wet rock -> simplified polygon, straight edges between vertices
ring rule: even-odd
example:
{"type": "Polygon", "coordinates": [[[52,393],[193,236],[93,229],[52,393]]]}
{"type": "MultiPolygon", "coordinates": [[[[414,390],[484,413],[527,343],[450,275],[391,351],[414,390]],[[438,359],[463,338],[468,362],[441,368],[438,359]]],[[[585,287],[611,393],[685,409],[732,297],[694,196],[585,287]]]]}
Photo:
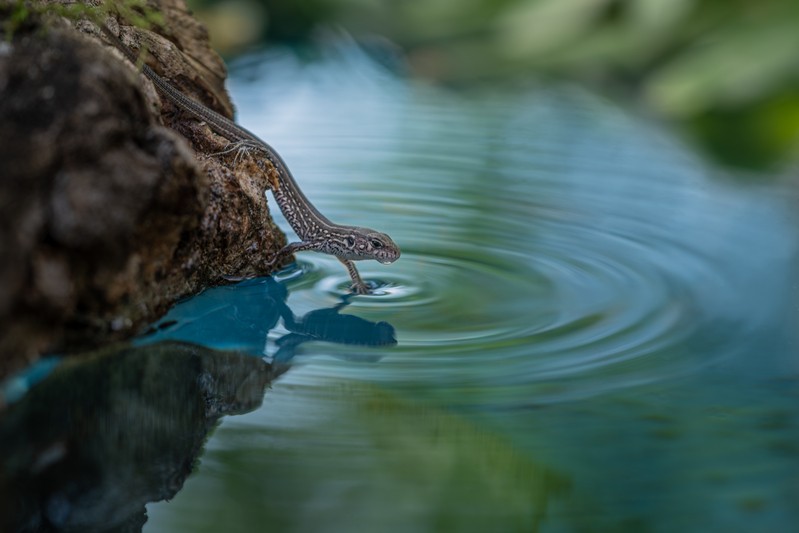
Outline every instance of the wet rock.
{"type": "MultiPolygon", "coordinates": [[[[263,192],[267,187],[265,172],[237,163],[233,157],[210,155],[223,149],[226,141],[212,134],[208,128],[161,101],[152,86],[119,53],[101,40],[96,25],[32,14],[8,42],[3,35],[0,47],[0,322],[0,378],[47,352],[71,351],[129,337],[165,312],[177,300],[219,282],[222,275],[267,274],[266,263],[286,239],[272,222],[263,192]]],[[[164,0],[160,5],[166,21],[163,35],[110,23],[126,42],[145,43],[153,59],[150,63],[190,95],[229,117],[232,107],[223,88],[224,65],[210,49],[203,28],[190,17],[182,1],[164,0]]],[[[11,11],[0,9],[0,19],[6,22],[11,11]]]]}

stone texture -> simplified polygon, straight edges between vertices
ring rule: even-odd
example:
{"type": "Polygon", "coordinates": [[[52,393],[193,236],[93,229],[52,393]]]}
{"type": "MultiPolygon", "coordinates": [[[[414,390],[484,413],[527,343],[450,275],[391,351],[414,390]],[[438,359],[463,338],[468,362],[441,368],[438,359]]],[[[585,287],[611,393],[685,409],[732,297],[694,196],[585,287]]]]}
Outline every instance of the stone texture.
{"type": "MultiPolygon", "coordinates": [[[[223,275],[244,276],[268,273],[265,264],[286,241],[271,219],[263,192],[267,187],[267,174],[256,165],[236,163],[234,157],[211,155],[224,149],[225,141],[200,124],[159,99],[153,87],[115,50],[101,41],[97,27],[87,22],[71,22],[51,17],[31,16],[10,41],[0,40],[0,298],[0,378],[49,352],[69,352],[132,336],[146,324],[162,315],[175,301],[221,281],[223,275]]],[[[120,26],[110,17],[108,23],[128,43],[145,43],[153,59],[149,63],[193,97],[229,117],[232,107],[223,86],[224,64],[210,49],[203,28],[191,18],[182,1],[166,0],[156,4],[166,18],[164,35],[120,26]]],[[[0,8],[0,16],[5,21],[9,14],[0,8]]]]}

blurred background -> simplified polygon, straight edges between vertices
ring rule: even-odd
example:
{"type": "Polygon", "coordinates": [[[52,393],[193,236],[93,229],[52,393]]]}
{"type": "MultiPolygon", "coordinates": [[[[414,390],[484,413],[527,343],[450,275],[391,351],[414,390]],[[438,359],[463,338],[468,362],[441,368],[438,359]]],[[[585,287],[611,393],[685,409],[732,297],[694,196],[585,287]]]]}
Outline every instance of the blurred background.
{"type": "MultiPolygon", "coordinates": [[[[799,152],[799,3],[795,0],[196,0],[189,3],[229,66],[228,86],[238,110],[236,120],[279,150],[311,201],[332,220],[386,230],[402,248],[402,259],[389,266],[363,261],[358,269],[375,288],[373,296],[350,296],[348,274],[333,256],[307,253],[277,275],[209,289],[177,305],[130,348],[30,372],[13,383],[14,403],[0,426],[0,489],[20,496],[1,500],[29,523],[47,519],[65,531],[219,532],[294,531],[474,532],[495,531],[587,532],[760,531],[793,533],[799,520],[799,185],[795,178],[799,152]]],[[[278,209],[271,210],[277,224],[296,240],[278,209]]]]}
{"type": "Polygon", "coordinates": [[[473,0],[429,0],[422,2],[387,0],[193,0],[188,3],[209,28],[215,48],[229,58],[254,47],[288,43],[299,47],[331,30],[342,31],[386,57],[395,52],[411,76],[454,87],[484,83],[520,83],[541,77],[571,80],[670,124],[711,158],[725,166],[771,175],[785,173],[796,164],[799,153],[799,2],[792,0],[473,0]]]}

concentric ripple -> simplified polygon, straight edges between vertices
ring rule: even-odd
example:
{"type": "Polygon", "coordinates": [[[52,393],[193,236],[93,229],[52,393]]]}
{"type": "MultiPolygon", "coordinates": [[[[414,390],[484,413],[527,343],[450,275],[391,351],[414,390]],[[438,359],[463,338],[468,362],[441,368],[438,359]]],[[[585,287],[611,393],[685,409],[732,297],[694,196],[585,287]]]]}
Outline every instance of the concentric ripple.
{"type": "MultiPolygon", "coordinates": [[[[655,249],[630,238],[602,232],[598,229],[564,221],[537,220],[537,237],[525,242],[526,250],[517,249],[519,241],[495,241],[491,248],[480,248],[465,242],[451,242],[435,251],[422,248],[406,251],[401,261],[387,268],[378,266],[363,268],[366,279],[376,281],[378,288],[373,295],[353,299],[352,314],[373,313],[397,326],[399,344],[378,367],[316,366],[307,369],[315,379],[336,374],[415,388],[427,382],[429,395],[445,394],[452,401],[480,405],[563,399],[623,386],[671,377],[678,373],[695,370],[731,353],[730,340],[702,340],[704,332],[737,326],[732,322],[716,322],[710,308],[736,289],[713,258],[664,240],[655,249]],[[673,272],[664,260],[669,254],[681,257],[680,271],[673,272]],[[714,347],[699,354],[692,348],[693,340],[714,347]]],[[[317,296],[329,297],[344,293],[350,281],[336,263],[314,258],[318,277],[308,290],[317,296]]],[[[343,356],[348,348],[322,349],[343,356]]]]}
{"type": "MultiPolygon", "coordinates": [[[[389,233],[402,249],[402,259],[391,265],[360,263],[361,274],[376,287],[372,295],[347,297],[350,280],[335,258],[301,253],[299,264],[275,277],[289,287],[288,303],[297,315],[347,302],[342,312],[394,326],[398,345],[392,348],[358,347],[317,343],[303,348],[301,379],[311,385],[334,378],[365,380],[462,405],[515,406],[568,399],[693,372],[745,346],[748,331],[769,320],[768,312],[753,311],[766,294],[746,280],[787,237],[774,199],[756,190],[738,191],[709,176],[700,161],[650,127],[585,94],[561,87],[520,93],[459,95],[411,86],[389,77],[346,76],[325,62],[267,89],[241,90],[243,123],[279,149],[313,202],[334,221],[370,226],[389,233]],[[374,365],[348,360],[349,354],[373,354],[374,365]],[[280,83],[290,84],[277,109],[269,95],[282,91],[280,83]]],[[[275,343],[279,329],[268,336],[275,343]]]]}

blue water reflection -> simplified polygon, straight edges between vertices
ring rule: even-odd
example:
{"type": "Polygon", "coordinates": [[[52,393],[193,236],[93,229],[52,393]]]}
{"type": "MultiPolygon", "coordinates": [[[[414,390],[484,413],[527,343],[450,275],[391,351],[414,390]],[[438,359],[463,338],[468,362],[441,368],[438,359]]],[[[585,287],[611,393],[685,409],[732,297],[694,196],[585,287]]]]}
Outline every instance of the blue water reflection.
{"type": "MultiPolygon", "coordinates": [[[[245,281],[233,286],[210,289],[176,307],[152,327],[152,331],[136,343],[143,346],[168,340],[201,343],[208,347],[236,351],[262,357],[274,364],[289,364],[302,344],[317,341],[356,346],[391,346],[396,344],[395,331],[392,325],[384,321],[374,322],[352,315],[340,313],[349,305],[354,294],[348,293],[341,296],[338,303],[329,307],[312,310],[298,317],[286,303],[288,292],[284,283],[273,277],[245,281]]],[[[366,360],[378,360],[379,355],[366,360]]]]}

